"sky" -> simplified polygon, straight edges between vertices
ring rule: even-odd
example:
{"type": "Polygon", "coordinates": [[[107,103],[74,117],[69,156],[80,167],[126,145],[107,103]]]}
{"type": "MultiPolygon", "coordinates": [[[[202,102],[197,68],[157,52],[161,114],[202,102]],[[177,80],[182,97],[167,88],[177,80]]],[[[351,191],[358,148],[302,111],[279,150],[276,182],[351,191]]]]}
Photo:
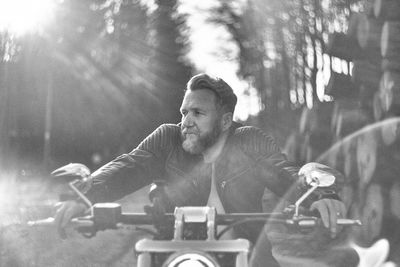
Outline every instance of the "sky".
{"type": "Polygon", "coordinates": [[[15,33],[17,35],[22,35],[31,31],[35,31],[39,30],[45,23],[51,19],[53,12],[53,8],[55,4],[55,0],[0,0],[0,31],[6,30],[9,32],[15,33]]]}

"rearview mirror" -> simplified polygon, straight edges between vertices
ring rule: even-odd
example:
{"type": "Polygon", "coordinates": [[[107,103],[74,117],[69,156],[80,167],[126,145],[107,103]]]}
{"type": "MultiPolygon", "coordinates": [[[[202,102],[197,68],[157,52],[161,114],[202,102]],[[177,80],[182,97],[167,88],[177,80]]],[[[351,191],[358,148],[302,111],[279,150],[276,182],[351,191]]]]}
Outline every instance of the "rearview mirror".
{"type": "Polygon", "coordinates": [[[294,216],[299,216],[299,207],[308,196],[319,187],[328,187],[334,184],[335,180],[335,176],[332,173],[333,169],[325,165],[317,163],[311,162],[313,163],[308,163],[303,166],[298,172],[299,176],[303,179],[303,181],[309,188],[295,203],[295,212],[294,216]]]}
{"type": "Polygon", "coordinates": [[[314,163],[309,163],[304,165],[299,171],[299,176],[304,178],[304,182],[309,186],[314,187],[328,187],[334,184],[336,179],[334,175],[329,171],[330,167],[327,166],[322,164],[316,163],[312,162],[314,163]]]}
{"type": "Polygon", "coordinates": [[[67,165],[66,165],[55,170],[51,173],[52,177],[59,179],[64,179],[68,181],[77,180],[85,180],[90,177],[91,172],[89,168],[82,164],[78,163],[71,163],[67,165]]]}
{"type": "Polygon", "coordinates": [[[89,168],[82,164],[78,163],[71,163],[55,170],[51,173],[52,177],[57,178],[58,181],[62,181],[62,183],[67,182],[69,186],[76,194],[79,197],[84,201],[91,210],[93,216],[92,202],[83,194],[90,189],[91,185],[90,178],[91,173],[89,168]]]}

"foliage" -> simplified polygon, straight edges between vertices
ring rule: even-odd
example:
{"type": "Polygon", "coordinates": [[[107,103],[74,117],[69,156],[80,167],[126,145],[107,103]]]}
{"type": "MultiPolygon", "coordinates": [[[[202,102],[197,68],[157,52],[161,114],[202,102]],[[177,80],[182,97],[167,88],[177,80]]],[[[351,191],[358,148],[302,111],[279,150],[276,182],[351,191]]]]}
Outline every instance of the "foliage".
{"type": "Polygon", "coordinates": [[[211,21],[218,24],[225,25],[232,35],[232,40],[238,44],[240,69],[238,74],[253,82],[253,86],[258,90],[262,99],[267,106],[276,105],[281,107],[271,107],[272,111],[282,107],[287,109],[291,96],[291,104],[302,105],[307,101],[318,101],[316,77],[317,73],[325,67],[329,67],[329,62],[324,61],[323,56],[329,33],[334,30],[345,31],[347,22],[353,5],[361,1],[347,0],[337,0],[317,1],[313,0],[289,1],[282,1],[270,0],[267,5],[264,1],[256,0],[238,1],[219,1],[220,5],[212,10],[213,14],[211,21]],[[237,9],[238,3],[241,3],[241,8],[237,9]],[[312,92],[312,97],[305,97],[312,92]],[[269,103],[268,98],[274,99],[269,103]]]}
{"type": "Polygon", "coordinates": [[[29,168],[21,163],[40,165],[44,156],[50,169],[70,161],[78,161],[93,166],[104,163],[120,153],[129,151],[145,136],[160,123],[155,115],[160,109],[166,117],[158,116],[162,120],[176,121],[176,97],[178,90],[184,87],[189,69],[179,61],[178,57],[183,53],[185,44],[179,43],[173,44],[180,34],[176,27],[184,23],[184,18],[175,19],[172,14],[174,6],[170,5],[160,9],[165,13],[164,17],[153,17],[149,10],[140,1],[130,0],[65,0],[57,4],[55,20],[44,32],[27,35],[14,39],[4,33],[1,36],[3,41],[1,50],[3,58],[0,64],[1,75],[5,77],[0,92],[5,96],[2,107],[5,111],[0,120],[0,126],[4,127],[6,133],[1,141],[3,150],[2,155],[14,153],[14,158],[7,160],[21,165],[17,168],[29,168]],[[171,72],[167,78],[162,75],[165,70],[171,72]],[[156,25],[170,25],[165,30],[156,25]],[[50,138],[44,140],[45,130],[50,138]],[[13,49],[8,48],[4,43],[11,45],[13,49]],[[173,75],[183,79],[174,79],[173,75]],[[46,156],[46,146],[49,151],[46,156]],[[11,105],[4,105],[5,101],[11,105]]]}
{"type": "Polygon", "coordinates": [[[185,86],[191,75],[191,66],[184,59],[188,42],[187,37],[181,33],[187,30],[186,25],[186,16],[178,13],[177,9],[178,5],[176,0],[158,0],[156,3],[158,7],[152,16],[152,23],[154,34],[152,35],[153,51],[153,64],[151,64],[154,76],[154,85],[158,90],[158,98],[161,102],[161,107],[164,112],[163,115],[158,118],[160,123],[166,122],[174,122],[179,121],[180,115],[179,110],[185,86]]]}

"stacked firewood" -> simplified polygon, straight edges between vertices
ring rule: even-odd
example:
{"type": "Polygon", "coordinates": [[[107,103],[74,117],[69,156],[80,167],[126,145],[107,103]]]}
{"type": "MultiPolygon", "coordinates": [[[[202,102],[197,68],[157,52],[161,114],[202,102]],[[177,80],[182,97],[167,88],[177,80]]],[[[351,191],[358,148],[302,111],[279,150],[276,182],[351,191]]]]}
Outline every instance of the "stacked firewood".
{"type": "Polygon", "coordinates": [[[330,147],[332,143],[332,136],[330,123],[332,115],[333,106],[333,102],[322,102],[317,104],[311,109],[304,107],[300,116],[298,128],[288,138],[283,149],[289,160],[300,165],[315,160],[319,155],[330,147]]]}
{"type": "Polygon", "coordinates": [[[373,100],[375,92],[378,91],[380,79],[382,74],[381,68],[380,39],[382,28],[382,21],[373,16],[372,8],[368,8],[367,3],[363,13],[353,13],[350,17],[347,33],[339,33],[335,32],[330,35],[327,51],[329,55],[352,63],[352,70],[347,74],[333,72],[326,88],[326,92],[335,98],[335,107],[332,119],[332,129],[335,134],[335,139],[338,140],[372,122],[373,118],[373,100]]]}
{"type": "Polygon", "coordinates": [[[396,262],[400,262],[399,230],[397,226],[400,222],[400,181],[399,176],[400,168],[400,22],[400,0],[365,0],[363,12],[351,14],[347,33],[332,33],[328,47],[328,53],[333,56],[352,63],[351,75],[333,73],[327,89],[328,93],[334,96],[334,106],[331,125],[338,142],[326,153],[317,159],[342,171],[346,178],[344,188],[340,193],[349,210],[349,216],[360,218],[363,223],[362,227],[352,229],[354,233],[353,238],[366,245],[370,245],[375,240],[379,238],[388,238],[391,244],[391,256],[396,262]],[[362,128],[353,134],[349,134],[358,128],[362,128]]]}
{"type": "Polygon", "coordinates": [[[380,50],[382,58],[381,67],[383,73],[380,80],[379,90],[375,93],[374,100],[374,110],[375,118],[378,120],[388,117],[400,115],[400,1],[396,0],[376,0],[374,7],[374,16],[383,23],[380,41],[380,50]]]}

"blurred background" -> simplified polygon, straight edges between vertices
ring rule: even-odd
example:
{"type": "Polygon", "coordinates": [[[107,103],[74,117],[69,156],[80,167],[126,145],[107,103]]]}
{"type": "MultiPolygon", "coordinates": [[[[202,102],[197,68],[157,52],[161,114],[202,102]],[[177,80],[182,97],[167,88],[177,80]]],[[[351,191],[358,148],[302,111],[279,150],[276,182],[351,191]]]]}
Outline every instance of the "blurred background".
{"type": "MultiPolygon", "coordinates": [[[[57,197],[48,182],[49,172],[71,162],[82,162],[93,170],[120,154],[130,151],[162,122],[180,122],[179,110],[186,82],[193,75],[203,71],[221,77],[232,86],[239,98],[235,120],[259,127],[273,135],[290,160],[300,164],[311,161],[326,163],[342,171],[346,178],[341,195],[349,210],[348,217],[361,218],[364,226],[347,233],[346,239],[368,247],[380,238],[389,239],[391,247],[390,260],[400,264],[400,139],[399,135],[400,95],[400,0],[201,0],[0,0],[0,206],[0,266],[65,266],[51,256],[41,258],[22,251],[48,251],[49,255],[59,255],[66,245],[22,227],[23,221],[48,215],[57,197]]],[[[105,266],[125,266],[129,258],[122,248],[123,260],[115,260],[115,255],[99,262],[105,266]]],[[[132,241],[127,241],[120,246],[133,246],[132,241]]],[[[76,266],[86,266],[86,259],[76,266]]]]}

